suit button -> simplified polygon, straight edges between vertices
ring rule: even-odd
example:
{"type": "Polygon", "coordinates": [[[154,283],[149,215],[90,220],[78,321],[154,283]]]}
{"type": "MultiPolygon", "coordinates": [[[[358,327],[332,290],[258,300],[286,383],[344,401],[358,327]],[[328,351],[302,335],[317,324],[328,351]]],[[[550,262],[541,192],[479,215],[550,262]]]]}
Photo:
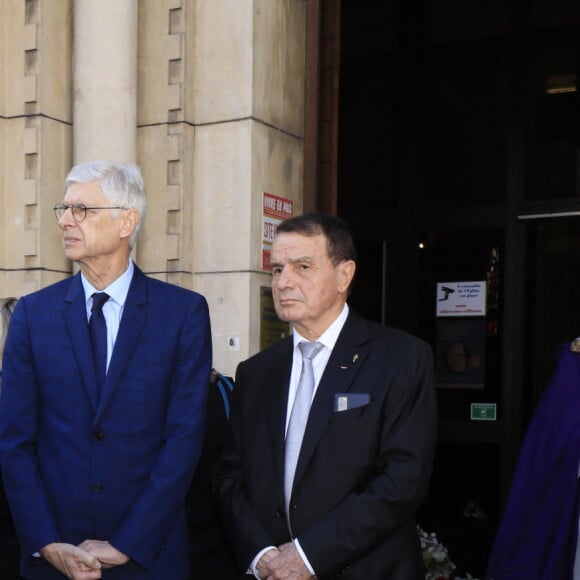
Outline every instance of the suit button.
{"type": "Polygon", "coordinates": [[[97,482],[92,485],[92,490],[97,493],[103,491],[103,487],[102,484],[97,482]]]}
{"type": "Polygon", "coordinates": [[[104,437],[104,433],[101,431],[99,430],[94,432],[94,439],[97,441],[102,441],[104,437]]]}
{"type": "Polygon", "coordinates": [[[166,546],[166,539],[164,539],[161,544],[160,544],[153,557],[154,560],[157,560],[161,554],[161,553],[166,546]]]}

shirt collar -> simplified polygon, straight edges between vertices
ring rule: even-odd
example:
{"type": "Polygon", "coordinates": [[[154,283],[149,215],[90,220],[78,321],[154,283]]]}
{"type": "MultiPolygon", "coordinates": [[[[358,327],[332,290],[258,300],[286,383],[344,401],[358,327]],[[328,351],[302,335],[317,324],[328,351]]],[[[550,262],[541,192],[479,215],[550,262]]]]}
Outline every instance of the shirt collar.
{"type": "MultiPolygon", "coordinates": [[[[349,308],[346,302],[339,316],[335,320],[324,332],[316,341],[320,343],[330,350],[334,348],[335,344],[348,316],[349,308]]],[[[298,344],[300,342],[308,340],[303,337],[300,333],[293,329],[294,349],[298,344]]]]}
{"type": "Polygon", "coordinates": [[[110,297],[112,299],[120,305],[124,306],[134,272],[134,265],[132,260],[130,260],[127,268],[123,274],[117,278],[103,290],[99,290],[93,287],[81,272],[81,279],[87,304],[93,293],[98,292],[106,292],[110,297]]]}

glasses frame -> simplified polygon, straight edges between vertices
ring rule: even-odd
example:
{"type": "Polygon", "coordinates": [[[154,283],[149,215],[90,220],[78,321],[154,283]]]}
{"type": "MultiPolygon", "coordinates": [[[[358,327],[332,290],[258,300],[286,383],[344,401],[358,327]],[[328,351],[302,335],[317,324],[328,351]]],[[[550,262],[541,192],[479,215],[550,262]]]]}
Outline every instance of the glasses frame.
{"type": "Polygon", "coordinates": [[[70,208],[73,219],[78,223],[86,220],[87,210],[93,210],[116,209],[125,210],[129,208],[122,206],[87,206],[82,203],[68,205],[61,203],[55,205],[53,209],[57,220],[60,220],[66,212],[70,208]],[[82,217],[79,218],[77,214],[80,210],[82,217]]]}

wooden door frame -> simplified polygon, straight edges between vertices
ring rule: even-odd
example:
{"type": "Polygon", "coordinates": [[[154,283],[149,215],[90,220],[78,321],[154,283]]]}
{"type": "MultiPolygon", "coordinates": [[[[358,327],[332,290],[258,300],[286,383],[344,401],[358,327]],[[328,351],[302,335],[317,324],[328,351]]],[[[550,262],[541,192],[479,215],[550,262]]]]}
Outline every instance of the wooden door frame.
{"type": "Polygon", "coordinates": [[[306,17],[306,56],[304,134],[304,211],[322,211],[333,215],[337,214],[338,174],[338,119],[340,72],[340,26],[341,0],[307,0],[306,17]]]}

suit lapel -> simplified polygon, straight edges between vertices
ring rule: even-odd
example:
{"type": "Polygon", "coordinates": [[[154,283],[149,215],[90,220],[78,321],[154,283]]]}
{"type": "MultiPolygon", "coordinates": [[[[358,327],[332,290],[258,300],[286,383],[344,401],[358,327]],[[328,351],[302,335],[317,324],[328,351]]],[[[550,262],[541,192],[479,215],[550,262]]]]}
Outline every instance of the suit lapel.
{"type": "Polygon", "coordinates": [[[147,278],[136,265],[125,303],[117,337],[111,358],[103,391],[98,409],[97,421],[105,408],[121,378],[125,369],[136,346],[147,317],[147,278]]]}
{"type": "Polygon", "coordinates": [[[79,272],[71,280],[70,286],[65,298],[65,304],[64,317],[84,386],[94,410],[96,410],[98,404],[97,395],[96,373],[88,328],[86,301],[79,272]]]}
{"type": "Polygon", "coordinates": [[[327,425],[334,412],[335,394],[349,391],[353,380],[368,355],[369,349],[368,333],[363,319],[351,312],[339,336],[319,384],[315,397],[313,401],[306,428],[295,475],[295,481],[299,480],[312,456],[327,425]]]}

